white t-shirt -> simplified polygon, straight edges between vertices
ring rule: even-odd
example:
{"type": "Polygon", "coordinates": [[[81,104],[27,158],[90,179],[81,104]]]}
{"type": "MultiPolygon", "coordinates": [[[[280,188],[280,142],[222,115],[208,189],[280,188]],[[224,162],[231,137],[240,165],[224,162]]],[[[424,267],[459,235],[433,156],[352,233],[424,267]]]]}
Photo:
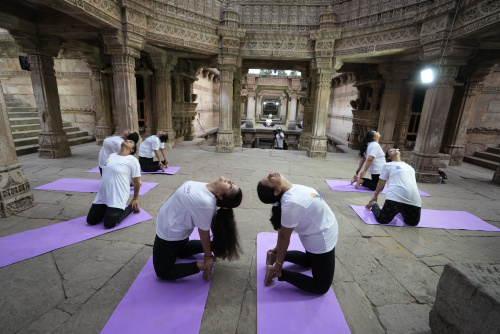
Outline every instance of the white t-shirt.
{"type": "Polygon", "coordinates": [[[141,157],[149,158],[153,158],[156,156],[155,155],[154,151],[164,147],[164,143],[161,142],[158,136],[154,135],[152,135],[140,144],[139,155],[141,157]]]}
{"type": "Polygon", "coordinates": [[[369,168],[368,171],[371,174],[380,174],[382,168],[386,162],[385,158],[385,154],[382,149],[378,143],[374,141],[368,144],[367,151],[365,152],[365,156],[368,160],[369,155],[374,157],[374,159],[369,168]]]}
{"type": "Polygon", "coordinates": [[[281,199],[282,211],[281,225],[288,228],[293,228],[297,232],[304,247],[308,252],[315,254],[322,254],[330,251],[335,247],[338,237],[338,225],[335,215],[327,204],[317,192],[315,189],[306,186],[294,184],[293,187],[284,193],[281,199]]]}
{"type": "Polygon", "coordinates": [[[132,155],[125,156],[121,156],[115,153],[112,153],[102,167],[102,177],[97,195],[93,203],[96,204],[105,204],[109,207],[125,209],[130,193],[130,185],[132,178],[141,177],[139,161],[132,155]]]}
{"type": "Polygon", "coordinates": [[[186,181],[173,194],[160,209],[157,218],[157,224],[156,233],[161,239],[169,241],[177,241],[187,239],[196,227],[208,232],[211,227],[211,223],[217,207],[216,205],[217,199],[206,187],[207,183],[191,181],[186,181]]]}
{"type": "Polygon", "coordinates": [[[266,126],[271,126],[272,123],[272,119],[268,119],[270,118],[266,119],[266,126]]]}
{"type": "Polygon", "coordinates": [[[102,168],[104,164],[112,153],[118,153],[121,149],[121,145],[124,141],[124,139],[118,136],[113,136],[105,139],[103,142],[102,148],[100,149],[98,162],[100,167],[102,168]]]}
{"type": "Polygon", "coordinates": [[[283,148],[283,142],[284,134],[281,132],[276,134],[276,142],[275,147],[279,148],[283,148]]]}
{"type": "Polygon", "coordinates": [[[383,167],[380,175],[380,179],[388,181],[386,182],[387,190],[386,199],[419,207],[421,207],[421,198],[418,189],[415,176],[415,172],[413,168],[404,162],[388,162],[383,167]]]}

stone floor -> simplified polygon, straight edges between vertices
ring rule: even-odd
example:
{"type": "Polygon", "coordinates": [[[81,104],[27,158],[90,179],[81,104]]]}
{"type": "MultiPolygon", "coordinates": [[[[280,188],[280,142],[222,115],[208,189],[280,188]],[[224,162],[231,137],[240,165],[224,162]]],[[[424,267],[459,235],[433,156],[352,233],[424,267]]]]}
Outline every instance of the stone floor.
{"type": "MultiPolygon", "coordinates": [[[[307,159],[305,152],[258,149],[238,149],[234,154],[216,154],[213,147],[197,146],[192,142],[177,144],[175,148],[167,152],[171,165],[183,167],[175,176],[145,175],[142,181],[159,182],[158,186],[140,199],[140,206],[155,218],[159,209],[176,188],[188,179],[209,182],[224,174],[243,188],[244,200],[236,212],[240,235],[245,253],[237,262],[217,262],[199,333],[256,333],[256,273],[255,266],[256,234],[262,231],[273,231],[269,222],[270,207],[259,202],[255,189],[257,182],[271,171],[281,171],[291,182],[313,186],[330,205],[339,223],[339,239],[336,251],[336,270],[333,287],[352,333],[428,333],[428,314],[433,302],[440,274],[447,263],[462,262],[500,264],[500,233],[373,226],[365,225],[350,208],[349,204],[364,205],[372,195],[360,193],[333,192],[325,183],[325,179],[350,179],[358,163],[355,152],[341,154],[329,153],[325,160],[307,159]]],[[[116,231],[33,258],[0,269],[0,333],[99,333],[151,255],[155,231],[155,219],[116,231]]],[[[422,197],[424,209],[465,210],[500,228],[500,187],[491,182],[493,171],[465,163],[459,167],[447,168],[449,183],[440,185],[420,184],[420,188],[434,197],[422,197]]],[[[37,205],[17,215],[0,220],[0,237],[49,225],[86,215],[96,194],[33,190],[37,205]]],[[[39,159],[36,154],[19,157],[32,188],[65,177],[99,179],[99,174],[85,174],[84,171],[96,166],[99,147],[92,143],[72,147],[73,157],[54,160],[39,159]]]]}

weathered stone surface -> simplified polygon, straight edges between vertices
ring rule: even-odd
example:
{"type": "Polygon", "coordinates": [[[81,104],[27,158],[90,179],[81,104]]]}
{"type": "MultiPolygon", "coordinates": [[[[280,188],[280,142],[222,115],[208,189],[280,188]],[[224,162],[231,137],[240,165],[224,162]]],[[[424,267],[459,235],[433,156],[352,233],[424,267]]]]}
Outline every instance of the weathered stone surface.
{"type": "Polygon", "coordinates": [[[53,309],[46,313],[18,332],[20,334],[51,334],[62,324],[70,317],[70,314],[57,309],[53,309]]]}
{"type": "Polygon", "coordinates": [[[370,301],[366,297],[365,293],[356,282],[334,282],[333,289],[346,320],[352,333],[384,333],[384,330],[372,308],[370,301]]]}
{"type": "Polygon", "coordinates": [[[64,299],[64,291],[61,283],[61,279],[56,266],[50,253],[49,253],[1,268],[0,273],[0,316],[0,328],[3,333],[12,333],[18,331],[53,308],[64,299]]]}
{"type": "Polygon", "coordinates": [[[235,333],[240,334],[257,333],[257,295],[256,291],[251,289],[249,283],[245,292],[240,315],[235,333]]]}
{"type": "Polygon", "coordinates": [[[413,303],[409,304],[402,304],[386,305],[375,308],[379,319],[387,334],[406,333],[428,333],[430,329],[427,321],[430,308],[429,304],[418,304],[413,303]]]}
{"type": "Polygon", "coordinates": [[[500,265],[469,264],[465,263],[461,264],[454,263],[446,266],[440,279],[434,305],[429,314],[429,324],[433,332],[446,333],[497,333],[500,327],[500,273],[500,265]]]}

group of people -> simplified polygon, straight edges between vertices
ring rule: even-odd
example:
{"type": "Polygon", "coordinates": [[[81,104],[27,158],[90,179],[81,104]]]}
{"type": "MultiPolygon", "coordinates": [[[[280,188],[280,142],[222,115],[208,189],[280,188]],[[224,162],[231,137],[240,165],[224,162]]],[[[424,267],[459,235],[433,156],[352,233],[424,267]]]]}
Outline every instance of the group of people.
{"type": "MultiPolygon", "coordinates": [[[[157,276],[164,280],[174,280],[201,272],[206,281],[211,280],[212,270],[216,259],[238,259],[241,249],[233,209],[240,205],[243,197],[241,188],[228,179],[221,177],[210,183],[186,181],[168,199],[160,209],[157,217],[156,234],[153,249],[153,265],[157,276]],[[204,253],[203,261],[176,263],[176,259],[204,253]],[[196,227],[200,240],[189,240],[196,227]]],[[[338,237],[338,223],[332,210],[315,189],[303,185],[293,184],[276,171],[268,175],[258,182],[257,193],[261,202],[272,205],[270,222],[278,233],[276,247],[267,251],[265,285],[272,285],[276,279],[287,282],[304,291],[316,294],[325,294],[332,284],[335,268],[335,249],[338,237]],[[312,277],[299,273],[283,269],[284,261],[311,268],[312,277]],[[291,236],[295,230],[306,252],[288,250],[291,236]]],[[[87,218],[88,224],[96,224],[103,220],[106,228],[114,227],[130,213],[139,211],[138,194],[141,183],[139,170],[145,166],[154,166],[158,169],[168,164],[162,145],[167,139],[162,131],[141,143],[147,148],[138,160],[132,156],[136,150],[136,134],[125,131],[121,138],[111,137],[105,140],[104,150],[121,141],[119,153],[110,153],[101,166],[102,178],[98,193],[87,218]],[[131,181],[134,187],[134,197],[127,207],[131,181]],[[163,153],[164,160],[160,161],[159,150],[163,153]],[[158,161],[152,162],[155,154],[158,161]]],[[[375,194],[365,207],[372,210],[378,222],[386,225],[400,211],[408,225],[417,225],[420,217],[420,202],[413,169],[400,160],[399,150],[393,148],[384,154],[378,143],[381,134],[371,130],[365,137],[360,152],[360,162],[352,181],[357,187],[361,185],[375,189],[375,194]],[[378,195],[387,183],[388,188],[386,202],[381,210],[377,203],[378,195]],[[371,179],[363,177],[370,171],[371,179]],[[382,157],[389,162],[381,162],[382,157]]]]}

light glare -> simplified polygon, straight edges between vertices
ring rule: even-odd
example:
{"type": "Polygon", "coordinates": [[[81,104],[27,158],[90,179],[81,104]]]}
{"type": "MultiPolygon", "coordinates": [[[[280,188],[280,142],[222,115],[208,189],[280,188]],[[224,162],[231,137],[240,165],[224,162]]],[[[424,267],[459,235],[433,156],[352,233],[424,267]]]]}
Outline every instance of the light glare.
{"type": "Polygon", "coordinates": [[[429,83],[433,82],[434,78],[434,74],[432,70],[433,69],[425,69],[421,71],[421,79],[423,83],[429,83]]]}

